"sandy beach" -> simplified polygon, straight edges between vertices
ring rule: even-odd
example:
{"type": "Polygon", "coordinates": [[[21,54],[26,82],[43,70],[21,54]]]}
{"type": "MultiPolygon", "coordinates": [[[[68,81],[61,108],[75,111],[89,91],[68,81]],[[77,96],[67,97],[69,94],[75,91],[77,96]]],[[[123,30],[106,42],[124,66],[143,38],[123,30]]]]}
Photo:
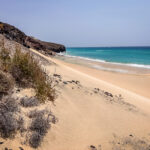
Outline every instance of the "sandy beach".
{"type": "MultiPolygon", "coordinates": [[[[126,69],[129,73],[122,72],[101,70],[92,67],[96,63],[78,59],[68,59],[60,56],[52,57],[44,55],[35,50],[30,49],[34,56],[40,58],[39,62],[45,73],[53,79],[57,93],[57,97],[54,103],[49,101],[37,107],[39,109],[48,108],[57,118],[56,124],[52,124],[50,129],[44,138],[41,144],[37,149],[40,150],[113,150],[149,150],[150,146],[150,95],[149,91],[150,87],[150,79],[149,72],[138,68],[133,68],[128,67],[124,68],[117,66],[117,69],[126,69]],[[130,70],[134,70],[134,72],[130,72],[130,70]]],[[[22,144],[22,137],[18,134],[15,139],[9,139],[4,142],[2,146],[2,149],[9,146],[13,149],[17,149],[21,146],[25,150],[33,150],[28,144],[22,144]]],[[[26,89],[17,93],[18,96],[22,95],[23,96],[28,95],[29,97],[35,94],[32,89],[26,89]]],[[[25,115],[30,109],[25,109],[24,111],[25,115]]],[[[108,67],[114,69],[113,66],[109,66],[108,67]]],[[[1,139],[2,143],[5,140],[1,139]]]]}
{"type": "Polygon", "coordinates": [[[130,74],[98,70],[80,64],[78,59],[78,64],[65,62],[57,58],[51,58],[38,53],[38,52],[33,50],[31,51],[54,63],[44,66],[49,75],[55,74],[56,79],[57,77],[59,82],[57,89],[59,94],[54,105],[51,106],[52,110],[59,120],[57,124],[52,126],[52,128],[47,135],[40,149],[47,150],[51,147],[54,150],[76,150],[99,149],[105,150],[114,149],[121,150],[124,148],[128,150],[133,149],[139,150],[148,149],[150,136],[150,129],[149,125],[150,121],[150,96],[149,92],[150,86],[150,78],[149,74],[138,73],[130,74]]]}

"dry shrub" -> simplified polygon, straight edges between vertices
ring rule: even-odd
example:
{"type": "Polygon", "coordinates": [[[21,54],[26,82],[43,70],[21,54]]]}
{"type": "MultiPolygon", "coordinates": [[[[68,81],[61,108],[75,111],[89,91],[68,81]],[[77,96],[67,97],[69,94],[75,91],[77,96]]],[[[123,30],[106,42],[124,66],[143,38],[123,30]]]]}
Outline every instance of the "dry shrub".
{"type": "Polygon", "coordinates": [[[12,138],[16,133],[18,129],[19,131],[20,126],[22,126],[21,122],[17,119],[15,115],[19,110],[18,105],[15,100],[15,99],[8,97],[3,97],[3,98],[0,102],[0,134],[2,138],[12,138]]]}
{"type": "Polygon", "coordinates": [[[9,51],[5,48],[4,44],[4,40],[2,40],[2,41],[0,44],[0,69],[4,71],[10,72],[13,77],[18,85],[22,87],[34,87],[36,91],[36,95],[38,99],[42,102],[44,102],[47,100],[54,101],[54,100],[56,96],[55,90],[52,86],[51,83],[53,82],[49,82],[46,77],[46,75],[42,70],[38,63],[29,52],[27,53],[25,53],[21,52],[21,47],[18,45],[16,45],[16,50],[13,56],[11,58],[9,51]]]}
{"type": "Polygon", "coordinates": [[[28,115],[29,118],[37,118],[39,116],[44,116],[45,113],[49,113],[48,112],[46,109],[42,110],[38,110],[36,109],[31,111],[30,111],[28,115]]]}
{"type": "Polygon", "coordinates": [[[36,148],[40,145],[44,137],[48,131],[48,130],[51,126],[51,123],[56,123],[56,119],[54,115],[52,113],[45,109],[43,110],[38,111],[37,109],[34,110],[29,113],[29,118],[32,118],[33,119],[29,128],[31,133],[31,134],[29,138],[29,143],[31,147],[36,148]]]}
{"type": "Polygon", "coordinates": [[[4,94],[5,95],[9,94],[9,93],[12,89],[14,85],[14,82],[10,75],[8,75],[8,74],[1,71],[0,72],[0,100],[4,94]]]}
{"type": "Polygon", "coordinates": [[[20,104],[24,107],[29,107],[38,106],[39,102],[37,98],[35,97],[29,97],[31,98],[27,97],[23,97],[22,99],[21,97],[20,104]]]}
{"type": "Polygon", "coordinates": [[[30,85],[33,81],[33,72],[35,65],[35,63],[29,53],[22,53],[20,47],[18,46],[16,46],[16,51],[12,59],[11,70],[10,70],[12,75],[15,79],[18,85],[21,86],[25,87],[30,86],[30,85]]]}
{"type": "Polygon", "coordinates": [[[33,132],[30,137],[29,142],[30,146],[34,148],[38,148],[36,147],[40,146],[41,143],[43,138],[38,132],[33,132]]]}
{"type": "Polygon", "coordinates": [[[34,118],[31,124],[30,129],[32,131],[38,132],[41,136],[44,136],[47,132],[47,131],[50,127],[50,122],[49,118],[47,118],[43,116],[36,116],[38,117],[34,118]]]}
{"type": "Polygon", "coordinates": [[[18,84],[18,85],[27,87],[30,86],[34,87],[36,91],[36,95],[39,100],[43,102],[47,100],[54,101],[56,94],[54,89],[51,85],[51,83],[47,81],[46,76],[47,75],[43,72],[38,63],[30,54],[31,53],[22,53],[19,47],[18,48],[17,46],[16,51],[12,60],[11,71],[12,75],[15,79],[18,84]]]}
{"type": "Polygon", "coordinates": [[[9,50],[5,48],[4,43],[4,39],[2,39],[2,41],[0,43],[0,69],[7,72],[9,70],[11,62],[10,54],[9,50]]]}
{"type": "Polygon", "coordinates": [[[14,118],[13,113],[12,115],[9,111],[8,113],[3,113],[5,114],[0,113],[0,134],[2,138],[10,138],[14,136],[17,130],[17,120],[14,118]]]}

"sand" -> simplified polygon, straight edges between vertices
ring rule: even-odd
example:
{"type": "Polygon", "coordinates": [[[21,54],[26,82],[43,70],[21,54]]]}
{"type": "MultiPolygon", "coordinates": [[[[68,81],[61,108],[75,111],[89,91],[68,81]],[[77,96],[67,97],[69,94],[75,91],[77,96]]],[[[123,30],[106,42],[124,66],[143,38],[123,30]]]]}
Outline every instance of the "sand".
{"type": "MultiPolygon", "coordinates": [[[[57,88],[59,92],[58,97],[55,102],[55,105],[52,105],[52,110],[58,119],[59,120],[57,124],[53,125],[42,144],[40,149],[47,150],[51,149],[56,150],[76,150],[99,149],[107,150],[112,149],[118,149],[122,150],[122,148],[131,149],[148,149],[148,147],[150,136],[150,126],[149,128],[150,120],[150,95],[149,91],[150,87],[150,76],[147,74],[125,74],[113,72],[96,70],[83,65],[73,64],[39,54],[46,59],[54,63],[50,67],[49,65],[45,66],[48,74],[56,74],[61,76],[60,82],[57,88]],[[112,94],[113,97],[105,95],[106,91],[112,94]],[[80,81],[76,84],[74,81],[80,81]],[[144,140],[144,144],[140,142],[144,140]],[[75,80],[72,82],[69,81],[75,80]]],[[[36,51],[33,52],[37,53],[36,51]]]]}
{"type": "Polygon", "coordinates": [[[122,73],[96,69],[92,68],[88,63],[85,65],[77,59],[77,63],[61,60],[57,57],[51,57],[45,56],[36,51],[31,49],[33,53],[50,62],[50,64],[45,64],[43,67],[48,75],[53,77],[58,83],[56,87],[58,96],[54,104],[50,104],[49,108],[58,119],[57,123],[53,125],[47,134],[38,150],[109,150],[149,150],[150,140],[150,91],[150,77],[148,72],[139,71],[138,69],[133,73],[122,73]]]}

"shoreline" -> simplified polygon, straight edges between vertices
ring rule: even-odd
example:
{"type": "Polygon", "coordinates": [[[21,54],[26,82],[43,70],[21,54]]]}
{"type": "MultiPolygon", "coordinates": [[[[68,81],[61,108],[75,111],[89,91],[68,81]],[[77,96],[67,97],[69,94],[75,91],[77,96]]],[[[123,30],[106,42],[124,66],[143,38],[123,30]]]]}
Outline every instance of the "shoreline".
{"type": "Polygon", "coordinates": [[[63,56],[56,56],[54,58],[60,61],[66,65],[79,71],[94,77],[98,79],[103,80],[107,82],[117,86],[135,93],[145,97],[148,98],[150,98],[150,92],[149,94],[150,84],[150,70],[141,68],[127,66],[110,64],[106,64],[102,62],[101,63],[93,62],[76,58],[70,58],[63,56]],[[94,67],[92,66],[96,66],[100,65],[103,67],[105,67],[104,69],[102,68],[102,69],[94,67]],[[116,71],[116,69],[123,70],[127,72],[123,72],[116,71]],[[109,68],[113,69],[111,70],[107,69],[109,68]]]}
{"type": "Polygon", "coordinates": [[[83,57],[77,56],[65,55],[61,54],[57,54],[56,57],[57,58],[66,62],[74,63],[76,64],[85,65],[85,66],[101,70],[106,71],[118,72],[122,73],[139,74],[150,74],[150,65],[139,64],[129,63],[110,62],[108,62],[104,60],[94,59],[83,57]],[[81,61],[78,64],[77,60],[81,61]],[[88,64],[88,65],[85,64],[89,63],[88,64]]]}

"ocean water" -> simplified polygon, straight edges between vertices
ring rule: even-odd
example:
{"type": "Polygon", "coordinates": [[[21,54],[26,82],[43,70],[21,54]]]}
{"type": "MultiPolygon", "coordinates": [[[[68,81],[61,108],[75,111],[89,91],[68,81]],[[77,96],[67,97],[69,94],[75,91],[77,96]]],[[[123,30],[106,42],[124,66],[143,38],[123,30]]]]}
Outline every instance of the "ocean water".
{"type": "Polygon", "coordinates": [[[116,63],[136,66],[141,67],[145,67],[150,68],[150,47],[84,47],[80,48],[67,48],[66,53],[65,55],[69,57],[79,57],[85,59],[89,59],[89,60],[105,62],[116,63]]]}

